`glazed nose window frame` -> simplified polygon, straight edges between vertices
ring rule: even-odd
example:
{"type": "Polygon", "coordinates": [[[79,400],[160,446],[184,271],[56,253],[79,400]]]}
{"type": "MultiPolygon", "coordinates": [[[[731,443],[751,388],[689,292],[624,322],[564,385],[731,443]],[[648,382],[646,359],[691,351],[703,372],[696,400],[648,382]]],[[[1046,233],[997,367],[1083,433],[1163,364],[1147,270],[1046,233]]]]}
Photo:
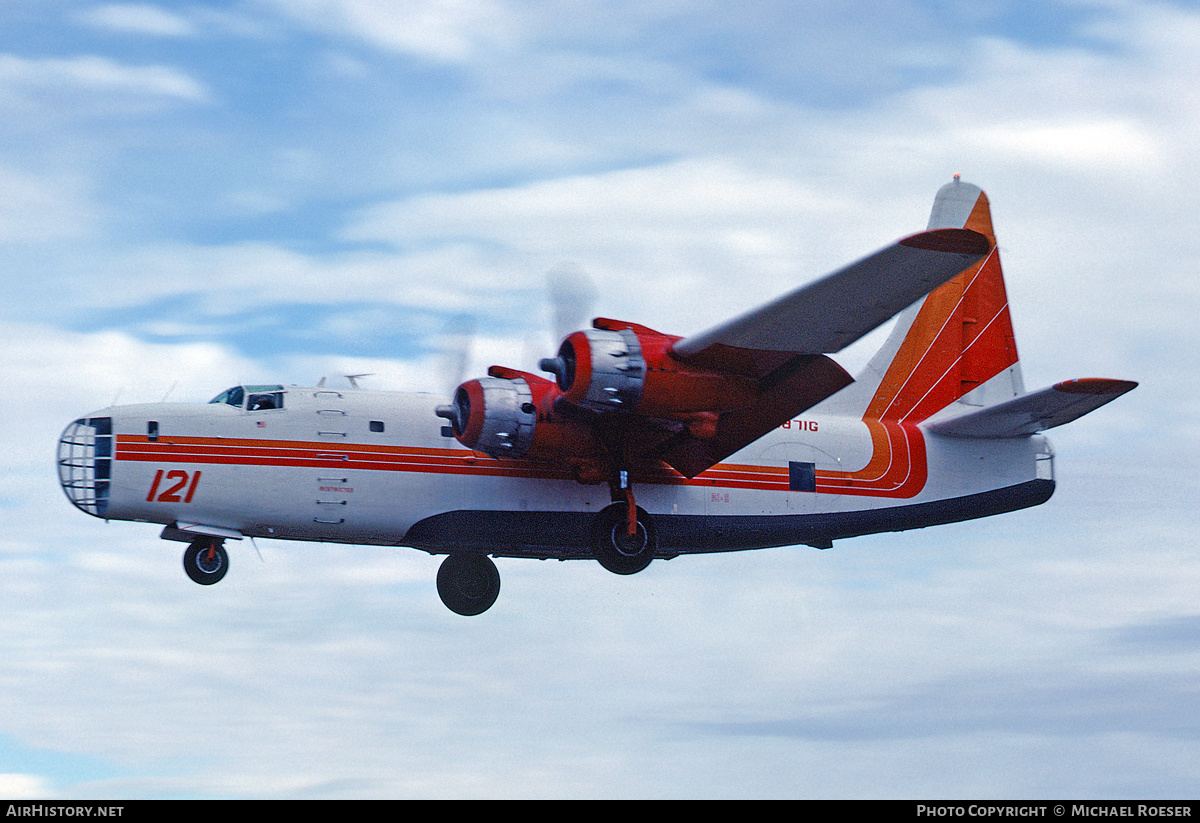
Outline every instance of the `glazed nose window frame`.
{"type": "Polygon", "coordinates": [[[86,513],[103,518],[109,499],[113,450],[112,417],[95,417],[76,420],[67,427],[59,438],[57,460],[60,484],[71,503],[86,513]]]}

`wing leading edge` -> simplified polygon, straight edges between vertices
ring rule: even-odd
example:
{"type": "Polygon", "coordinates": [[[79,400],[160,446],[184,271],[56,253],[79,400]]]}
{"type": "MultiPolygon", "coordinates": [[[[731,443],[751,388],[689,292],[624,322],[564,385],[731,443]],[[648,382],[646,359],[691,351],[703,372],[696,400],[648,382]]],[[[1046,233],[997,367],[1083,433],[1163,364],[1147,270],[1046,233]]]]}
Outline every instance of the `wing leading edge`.
{"type": "Polygon", "coordinates": [[[676,343],[670,351],[675,358],[692,365],[731,371],[762,370],[761,362],[772,363],[771,353],[808,354],[832,353],[845,348],[984,257],[992,247],[987,237],[973,230],[949,228],[923,232],[904,239],[861,260],[744,315],[676,343]]]}

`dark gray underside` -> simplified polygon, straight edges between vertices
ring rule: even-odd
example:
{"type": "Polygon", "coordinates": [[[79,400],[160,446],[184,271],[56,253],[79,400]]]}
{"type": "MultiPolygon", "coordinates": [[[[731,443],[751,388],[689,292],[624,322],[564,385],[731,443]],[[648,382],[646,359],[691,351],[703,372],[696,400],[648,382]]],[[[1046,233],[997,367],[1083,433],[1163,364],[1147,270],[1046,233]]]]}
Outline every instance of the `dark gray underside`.
{"type": "MultiPolygon", "coordinates": [[[[1055,486],[1052,480],[1039,479],[1012,486],[958,498],[860,511],[796,515],[713,516],[652,514],[658,545],[655,557],[668,558],[683,554],[745,550],[803,544],[827,549],[834,540],[882,532],[908,530],[984,517],[1038,505],[1050,499],[1055,486]]],[[[571,559],[591,559],[589,537],[594,513],[576,512],[460,511],[447,512],[419,521],[408,532],[401,544],[440,555],[454,551],[481,551],[496,556],[571,559]]]]}

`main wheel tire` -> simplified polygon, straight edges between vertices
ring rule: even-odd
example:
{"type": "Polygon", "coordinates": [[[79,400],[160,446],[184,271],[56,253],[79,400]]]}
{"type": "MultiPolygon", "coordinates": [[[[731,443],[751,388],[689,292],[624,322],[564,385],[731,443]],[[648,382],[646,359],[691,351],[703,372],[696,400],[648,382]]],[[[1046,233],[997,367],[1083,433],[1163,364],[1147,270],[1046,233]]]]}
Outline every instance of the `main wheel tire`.
{"type": "Polygon", "coordinates": [[[451,611],[464,616],[478,615],[490,608],[496,601],[500,588],[500,576],[494,563],[486,554],[461,552],[449,554],[439,567],[437,578],[438,593],[443,602],[451,611]]]}
{"type": "Polygon", "coordinates": [[[639,572],[647,567],[653,558],[656,548],[656,536],[649,515],[638,507],[635,535],[628,534],[627,507],[625,503],[614,503],[598,513],[592,525],[592,547],[595,558],[606,569],[617,574],[627,575],[639,572]]]}
{"type": "Polygon", "coordinates": [[[228,571],[229,561],[221,540],[213,538],[204,538],[193,541],[183,555],[183,566],[189,578],[200,585],[211,585],[220,581],[228,571]]]}

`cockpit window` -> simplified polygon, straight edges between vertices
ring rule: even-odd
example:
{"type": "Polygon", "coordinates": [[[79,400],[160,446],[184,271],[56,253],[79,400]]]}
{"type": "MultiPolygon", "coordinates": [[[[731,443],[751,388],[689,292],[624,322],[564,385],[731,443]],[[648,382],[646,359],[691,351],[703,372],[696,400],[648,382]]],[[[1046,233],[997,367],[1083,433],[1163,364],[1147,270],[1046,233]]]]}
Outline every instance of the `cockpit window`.
{"type": "Polygon", "coordinates": [[[240,408],[243,406],[245,393],[242,387],[238,386],[229,389],[219,395],[209,402],[212,404],[225,404],[240,408]]]}
{"type": "Polygon", "coordinates": [[[259,411],[283,408],[284,388],[280,385],[248,385],[230,388],[209,402],[215,404],[225,404],[239,408],[244,408],[250,411],[259,411]]]}
{"type": "Polygon", "coordinates": [[[251,411],[257,411],[283,408],[283,392],[281,386],[246,386],[248,392],[247,409],[251,411]]]}

